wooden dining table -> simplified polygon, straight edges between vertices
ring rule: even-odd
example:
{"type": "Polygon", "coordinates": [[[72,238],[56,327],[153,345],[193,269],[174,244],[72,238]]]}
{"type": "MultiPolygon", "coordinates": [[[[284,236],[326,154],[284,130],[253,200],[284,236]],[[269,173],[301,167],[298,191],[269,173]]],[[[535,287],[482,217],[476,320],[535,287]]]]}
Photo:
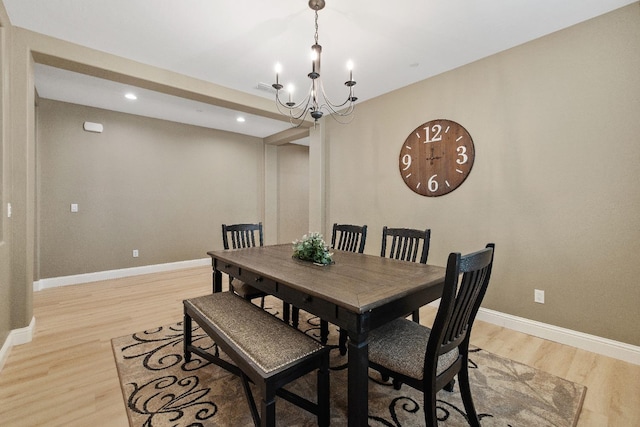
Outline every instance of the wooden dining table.
{"type": "Polygon", "coordinates": [[[445,274],[443,267],[396,260],[377,256],[335,250],[333,256],[334,264],[323,266],[292,258],[292,244],[285,244],[230,250],[210,251],[213,270],[213,292],[222,292],[222,272],[230,275],[347,331],[349,337],[348,352],[348,426],[368,426],[368,335],[370,331],[398,317],[402,317],[441,297],[445,274]]]}

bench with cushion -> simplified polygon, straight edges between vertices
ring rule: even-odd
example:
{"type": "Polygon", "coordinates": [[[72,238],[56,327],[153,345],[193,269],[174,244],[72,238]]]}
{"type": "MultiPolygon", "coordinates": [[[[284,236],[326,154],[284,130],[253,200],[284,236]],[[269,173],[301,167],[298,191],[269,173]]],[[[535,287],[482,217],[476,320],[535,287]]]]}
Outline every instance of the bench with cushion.
{"type": "Polygon", "coordinates": [[[277,395],[316,415],[320,426],[329,426],[329,348],[251,303],[230,292],[218,292],[210,295],[184,300],[184,349],[185,361],[190,361],[192,352],[242,378],[244,389],[255,425],[275,426],[275,399],[277,395]],[[317,379],[317,404],[282,388],[288,383],[314,370],[318,370],[317,379]],[[232,360],[233,364],[221,358],[217,350],[214,355],[192,344],[191,329],[194,319],[225,354],[232,360]],[[249,381],[253,382],[261,391],[261,409],[259,414],[249,386],[249,381]]]}

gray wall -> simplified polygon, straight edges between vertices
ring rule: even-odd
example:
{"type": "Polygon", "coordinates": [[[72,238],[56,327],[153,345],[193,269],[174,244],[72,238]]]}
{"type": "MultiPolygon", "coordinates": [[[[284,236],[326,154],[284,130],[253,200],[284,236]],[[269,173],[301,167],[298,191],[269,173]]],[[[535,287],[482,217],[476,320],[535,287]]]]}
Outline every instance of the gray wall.
{"type": "Polygon", "coordinates": [[[9,57],[7,47],[8,43],[7,38],[8,30],[4,27],[8,25],[8,20],[3,5],[0,9],[0,201],[2,205],[0,219],[0,349],[4,343],[12,327],[11,304],[10,244],[10,230],[5,209],[9,196],[10,182],[8,168],[10,164],[9,154],[10,144],[8,136],[9,108],[8,102],[9,78],[9,68],[8,63],[9,57]]]}
{"type": "Polygon", "coordinates": [[[347,127],[328,122],[329,146],[329,221],[369,224],[366,253],[378,254],[382,225],[432,228],[431,263],[443,265],[449,251],[473,251],[491,241],[496,242],[496,265],[484,306],[490,309],[640,346],[639,324],[640,226],[640,7],[636,4],[361,104],[355,120],[347,127]],[[398,158],[403,140],[420,124],[441,117],[460,122],[473,136],[477,156],[469,178],[455,192],[436,198],[421,197],[406,187],[399,174],[398,158]],[[533,303],[535,288],[546,291],[546,304],[533,303]]]}
{"type": "MultiPolygon", "coordinates": [[[[242,135],[49,100],[40,99],[37,108],[38,219],[36,277],[42,279],[131,267],[205,258],[207,251],[222,248],[220,224],[224,223],[257,222],[262,220],[264,173],[264,147],[261,139],[242,135]],[[97,122],[104,125],[103,134],[85,132],[82,125],[86,121],[97,122]],[[78,213],[72,213],[69,206],[78,203],[78,213]],[[139,258],[132,258],[133,249],[139,249],[139,258]]],[[[277,230],[265,226],[265,238],[287,243],[308,231],[308,147],[296,145],[277,146],[277,230]]]]}
{"type": "Polygon", "coordinates": [[[43,99],[38,105],[38,209],[39,279],[178,261],[206,258],[206,251],[222,247],[220,223],[260,222],[263,172],[263,144],[261,139],[230,133],[43,99]],[[84,120],[104,124],[104,133],[90,133],[83,130],[84,120]],[[70,212],[71,203],[78,203],[79,213],[70,212]],[[132,258],[132,249],[139,249],[139,258],[132,258]]]}
{"type": "Polygon", "coordinates": [[[291,144],[278,147],[278,243],[288,243],[300,238],[309,231],[309,147],[291,144]]]}

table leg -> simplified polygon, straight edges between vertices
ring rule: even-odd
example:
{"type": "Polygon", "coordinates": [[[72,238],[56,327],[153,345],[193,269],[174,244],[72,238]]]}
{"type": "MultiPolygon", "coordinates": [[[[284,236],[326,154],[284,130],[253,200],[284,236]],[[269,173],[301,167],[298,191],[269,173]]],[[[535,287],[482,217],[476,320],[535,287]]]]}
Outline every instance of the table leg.
{"type": "Polygon", "coordinates": [[[286,323],[290,323],[290,319],[291,305],[288,303],[284,301],[283,302],[283,319],[285,322],[286,323]]]}
{"type": "Polygon", "coordinates": [[[368,338],[366,333],[358,335],[349,332],[348,355],[348,426],[368,426],[368,338]]]}
{"type": "Polygon", "coordinates": [[[192,342],[192,320],[185,310],[184,314],[183,329],[183,334],[184,338],[183,346],[184,352],[183,350],[184,358],[185,362],[191,362],[191,353],[188,348],[192,342]]]}
{"type": "Polygon", "coordinates": [[[213,293],[220,292],[222,291],[222,273],[219,271],[214,269],[213,272],[212,276],[213,288],[213,293]]]}

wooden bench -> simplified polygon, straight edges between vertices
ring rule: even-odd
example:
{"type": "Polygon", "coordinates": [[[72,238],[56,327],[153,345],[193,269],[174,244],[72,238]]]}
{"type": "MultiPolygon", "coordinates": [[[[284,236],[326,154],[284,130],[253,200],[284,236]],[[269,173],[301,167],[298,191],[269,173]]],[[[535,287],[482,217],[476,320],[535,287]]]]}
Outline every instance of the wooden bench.
{"type": "Polygon", "coordinates": [[[316,415],[320,426],[329,426],[329,348],[249,302],[229,292],[218,292],[210,295],[184,300],[184,351],[185,361],[190,361],[192,352],[242,378],[244,389],[255,426],[275,426],[275,399],[277,395],[316,415]],[[282,386],[314,370],[318,370],[317,379],[317,404],[282,388],[282,386]],[[212,354],[191,344],[192,318],[210,336],[221,350],[232,360],[233,364],[221,359],[217,350],[212,354]],[[254,382],[261,392],[261,409],[259,415],[248,381],[254,382]]]}

